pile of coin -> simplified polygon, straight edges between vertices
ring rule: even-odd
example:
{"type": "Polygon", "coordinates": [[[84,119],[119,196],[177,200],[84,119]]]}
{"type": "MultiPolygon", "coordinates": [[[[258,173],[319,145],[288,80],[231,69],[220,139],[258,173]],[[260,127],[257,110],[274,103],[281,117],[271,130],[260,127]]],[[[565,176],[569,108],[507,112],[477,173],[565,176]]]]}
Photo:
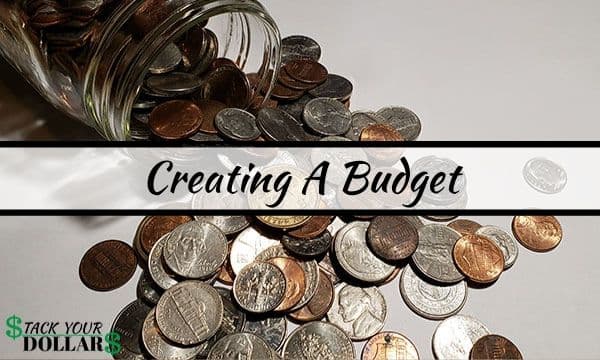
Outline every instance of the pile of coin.
{"type": "Polygon", "coordinates": [[[514,344],[503,336],[490,333],[487,327],[473,317],[457,314],[465,304],[469,285],[491,283],[515,262],[518,254],[517,241],[533,251],[547,251],[556,247],[562,239],[562,230],[556,218],[549,216],[515,216],[512,223],[513,235],[498,227],[479,224],[471,220],[440,216],[419,217],[413,216],[344,217],[318,216],[148,216],[139,225],[131,247],[121,241],[109,240],[95,245],[84,256],[80,265],[80,277],[89,288],[104,291],[126,284],[135,270],[137,257],[144,271],[138,282],[138,299],[125,307],[113,324],[113,330],[121,334],[122,350],[114,358],[207,359],[355,359],[354,341],[365,341],[361,359],[418,359],[419,351],[407,336],[393,331],[386,331],[387,301],[378,288],[393,281],[400,273],[400,295],[409,308],[424,318],[442,321],[433,334],[432,347],[437,359],[521,359],[522,355],[514,344]],[[287,335],[288,319],[299,326],[287,335]]]}

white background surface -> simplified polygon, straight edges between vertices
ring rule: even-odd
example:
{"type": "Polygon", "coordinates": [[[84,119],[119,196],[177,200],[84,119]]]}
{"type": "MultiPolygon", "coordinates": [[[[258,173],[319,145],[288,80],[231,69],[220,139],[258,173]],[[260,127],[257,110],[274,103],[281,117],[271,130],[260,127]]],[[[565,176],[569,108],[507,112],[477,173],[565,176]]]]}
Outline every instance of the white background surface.
{"type": "MultiPolygon", "coordinates": [[[[514,266],[502,275],[496,284],[484,289],[469,289],[468,300],[461,313],[476,316],[493,332],[506,336],[518,345],[526,359],[596,359],[600,357],[600,343],[598,339],[598,305],[600,301],[600,268],[597,263],[597,241],[600,236],[600,219],[596,217],[560,217],[565,236],[558,248],[547,254],[533,253],[520,246],[520,254],[514,266]]],[[[135,287],[140,270],[125,287],[109,293],[98,293],[84,287],[78,278],[78,266],[81,257],[91,245],[101,240],[113,238],[131,242],[140,217],[89,218],[79,217],[11,217],[0,219],[2,238],[0,245],[0,263],[3,269],[0,275],[0,287],[3,291],[0,300],[0,326],[3,330],[0,339],[0,358],[68,358],[64,353],[30,354],[20,352],[21,341],[14,343],[4,335],[6,317],[16,313],[25,320],[102,321],[108,327],[122,307],[135,298],[135,287]]],[[[416,315],[405,305],[401,297],[397,279],[383,288],[389,311],[385,329],[399,331],[414,341],[422,358],[432,358],[431,337],[438,322],[427,320],[416,315]]],[[[510,217],[472,217],[483,224],[493,224],[510,231],[510,217]]],[[[357,352],[362,349],[362,343],[356,343],[357,352]]],[[[84,353],[77,353],[73,358],[82,358],[84,353]]],[[[89,358],[98,358],[103,355],[96,355],[89,358]]]]}

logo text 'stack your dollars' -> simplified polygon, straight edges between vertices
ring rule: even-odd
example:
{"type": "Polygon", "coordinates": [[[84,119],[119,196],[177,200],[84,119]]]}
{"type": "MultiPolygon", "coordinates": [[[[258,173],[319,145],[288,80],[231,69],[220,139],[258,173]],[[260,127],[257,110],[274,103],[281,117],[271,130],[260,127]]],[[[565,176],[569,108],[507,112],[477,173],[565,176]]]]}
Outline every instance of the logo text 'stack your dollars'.
{"type": "Polygon", "coordinates": [[[15,341],[22,340],[22,351],[27,352],[32,352],[36,351],[45,352],[105,352],[112,355],[118,353],[121,349],[121,338],[120,334],[116,332],[102,333],[102,322],[56,321],[24,321],[18,316],[13,314],[7,317],[5,322],[6,328],[5,335],[9,338],[15,341]]]}
{"type": "MultiPolygon", "coordinates": [[[[251,162],[246,168],[238,165],[228,172],[223,173],[217,172],[190,171],[178,169],[172,160],[165,160],[157,163],[151,168],[147,180],[147,189],[152,195],[159,196],[165,192],[174,194],[184,188],[188,193],[196,194],[201,192],[210,193],[250,194],[274,192],[278,194],[274,202],[264,204],[273,209],[282,203],[290,190],[306,195],[308,187],[312,185],[317,186],[320,195],[324,195],[329,184],[327,178],[332,163],[324,161],[317,164],[303,181],[305,185],[300,188],[290,189],[292,175],[288,170],[277,173],[263,173],[251,162]]],[[[351,196],[386,194],[399,195],[410,191],[413,195],[402,206],[411,208],[417,205],[426,191],[437,194],[444,192],[458,194],[461,189],[457,189],[458,179],[463,175],[463,166],[458,166],[451,172],[439,172],[431,173],[424,171],[412,173],[408,161],[403,156],[399,162],[401,169],[393,173],[373,169],[368,161],[350,161],[343,164],[345,170],[344,179],[337,190],[351,196]]]]}

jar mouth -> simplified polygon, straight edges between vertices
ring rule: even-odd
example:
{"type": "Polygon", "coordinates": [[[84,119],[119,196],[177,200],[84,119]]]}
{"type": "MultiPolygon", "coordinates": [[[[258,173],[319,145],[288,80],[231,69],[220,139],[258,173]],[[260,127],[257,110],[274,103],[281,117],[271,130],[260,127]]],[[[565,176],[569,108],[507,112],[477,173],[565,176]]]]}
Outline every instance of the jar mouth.
{"type": "Polygon", "coordinates": [[[107,140],[131,140],[131,123],[132,109],[147,74],[154,61],[166,47],[172,44],[193,28],[208,21],[208,28],[215,19],[220,19],[221,29],[215,32],[219,38],[219,46],[218,57],[225,57],[233,60],[244,73],[256,72],[258,80],[251,85],[252,98],[250,103],[255,100],[261,88],[264,95],[263,102],[268,98],[275,83],[280,64],[280,35],[276,24],[259,2],[251,0],[179,0],[179,6],[149,31],[139,38],[127,31],[131,28],[133,17],[145,1],[135,1],[122,5],[114,19],[122,20],[111,20],[98,44],[84,80],[84,91],[85,107],[89,117],[94,119],[96,128],[107,140]]]}

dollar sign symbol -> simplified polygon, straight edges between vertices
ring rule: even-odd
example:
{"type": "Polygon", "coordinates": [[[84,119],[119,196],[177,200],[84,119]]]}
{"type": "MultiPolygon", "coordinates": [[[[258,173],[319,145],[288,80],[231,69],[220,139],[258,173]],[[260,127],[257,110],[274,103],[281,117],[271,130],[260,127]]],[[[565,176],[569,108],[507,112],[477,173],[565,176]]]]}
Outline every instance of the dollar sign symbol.
{"type": "Polygon", "coordinates": [[[6,321],[6,325],[9,329],[5,332],[7,336],[15,340],[20,337],[23,333],[22,329],[19,325],[21,324],[22,320],[21,318],[15,315],[11,315],[13,316],[8,317],[6,321]]]}
{"type": "Polygon", "coordinates": [[[110,332],[105,335],[105,340],[108,344],[109,345],[105,346],[104,350],[111,355],[114,355],[120,352],[122,347],[120,342],[121,336],[119,333],[115,332],[110,332]]]}

